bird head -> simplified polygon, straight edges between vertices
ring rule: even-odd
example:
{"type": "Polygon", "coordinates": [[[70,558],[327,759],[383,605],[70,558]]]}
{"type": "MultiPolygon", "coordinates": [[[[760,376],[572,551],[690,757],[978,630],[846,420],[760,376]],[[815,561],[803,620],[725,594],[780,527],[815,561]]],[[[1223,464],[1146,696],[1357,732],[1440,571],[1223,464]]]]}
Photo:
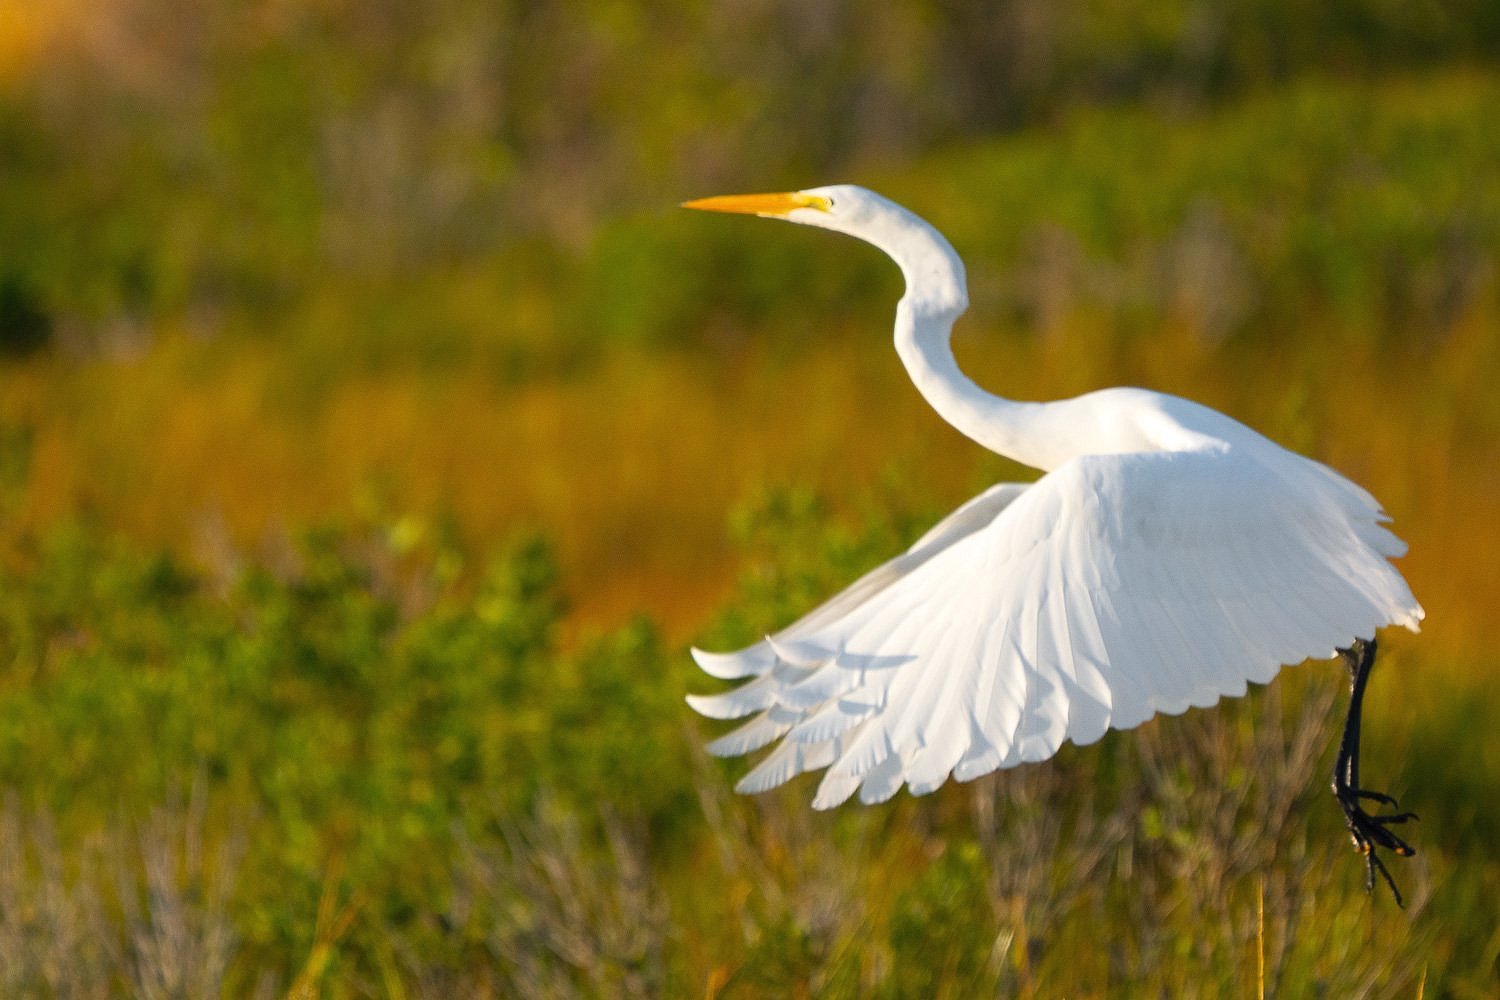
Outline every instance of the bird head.
{"type": "Polygon", "coordinates": [[[775,218],[843,233],[874,245],[896,261],[906,278],[908,291],[903,301],[931,316],[943,315],[948,323],[968,306],[963,263],[946,239],[928,223],[897,204],[865,188],[852,185],[835,185],[790,192],[710,197],[682,203],[686,208],[775,218]]]}
{"type": "Polygon", "coordinates": [[[834,185],[790,192],[718,196],[683,202],[682,207],[700,210],[755,215],[856,234],[864,228],[864,221],[889,202],[867,189],[851,185],[834,185]]]}

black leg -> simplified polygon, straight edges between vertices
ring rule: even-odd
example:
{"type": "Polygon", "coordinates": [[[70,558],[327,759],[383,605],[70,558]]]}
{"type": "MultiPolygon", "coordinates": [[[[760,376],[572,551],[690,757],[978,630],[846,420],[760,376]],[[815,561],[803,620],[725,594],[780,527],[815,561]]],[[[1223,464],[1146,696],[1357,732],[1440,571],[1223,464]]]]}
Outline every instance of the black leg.
{"type": "Polygon", "coordinates": [[[1362,789],[1359,782],[1360,733],[1363,695],[1376,654],[1375,640],[1357,640],[1349,649],[1339,650],[1349,667],[1351,678],[1351,698],[1333,776],[1333,792],[1346,817],[1346,823],[1355,847],[1365,856],[1367,868],[1366,889],[1373,892],[1377,872],[1393,893],[1398,905],[1403,905],[1402,897],[1377,850],[1385,847],[1400,856],[1413,856],[1414,849],[1388,828],[1418,817],[1414,813],[1370,814],[1362,807],[1361,800],[1368,800],[1399,809],[1397,801],[1389,795],[1362,789]]]}

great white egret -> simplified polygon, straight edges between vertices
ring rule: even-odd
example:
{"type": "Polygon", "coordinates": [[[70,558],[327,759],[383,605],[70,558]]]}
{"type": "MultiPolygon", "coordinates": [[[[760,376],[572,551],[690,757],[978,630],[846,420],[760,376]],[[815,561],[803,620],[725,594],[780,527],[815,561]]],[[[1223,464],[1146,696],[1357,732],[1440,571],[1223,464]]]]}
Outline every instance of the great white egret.
{"type": "Polygon", "coordinates": [[[887,800],[904,784],[915,794],[1054,754],[1065,739],[1088,745],[1107,732],[1246,693],[1246,682],[1269,683],[1282,665],[1342,654],[1351,673],[1351,700],[1332,785],[1354,843],[1366,857],[1368,889],[1378,872],[1401,901],[1377,848],[1414,853],[1389,827],[1414,815],[1368,813],[1361,800],[1396,806],[1394,799],[1359,786],[1360,709],[1380,627],[1400,624],[1416,632],[1425,613],[1391,562],[1406,546],[1382,525],[1389,520],[1370,493],[1316,461],[1292,453],[1229,417],[1185,399],[1137,388],[1111,388],[1051,403],[1016,402],[986,393],[959,371],[949,344],[951,325],[968,306],[964,264],[946,239],[926,221],[880,195],[856,186],[829,186],[797,192],[713,197],[684,203],[687,208],[760,215],[846,233],[880,248],[900,266],[907,287],[896,308],[895,347],[917,388],[942,417],[979,445],[1045,472],[1034,484],[1000,483],[962,505],[905,551],[777,634],[736,653],[692,652],[701,669],[720,679],[753,679],[725,693],[687,698],[706,717],[755,718],[709,745],[715,755],[736,756],[782,741],[736,785],[739,792],[762,792],[806,771],[827,768],[812,805],[830,809],[857,793],[865,804],[887,800]]]}

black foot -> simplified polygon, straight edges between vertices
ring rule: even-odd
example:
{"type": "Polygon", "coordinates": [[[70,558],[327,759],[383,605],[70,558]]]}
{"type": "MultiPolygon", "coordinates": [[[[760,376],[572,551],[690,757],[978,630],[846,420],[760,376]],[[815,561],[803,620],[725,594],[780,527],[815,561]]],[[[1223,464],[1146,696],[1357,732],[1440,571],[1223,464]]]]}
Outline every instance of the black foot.
{"type": "Polygon", "coordinates": [[[1390,796],[1368,791],[1336,789],[1335,795],[1346,817],[1346,824],[1355,848],[1364,855],[1367,869],[1366,891],[1373,891],[1377,872],[1392,893],[1398,906],[1405,906],[1401,894],[1378,852],[1381,847],[1387,849],[1402,857],[1411,857],[1417,852],[1388,827],[1420,818],[1411,811],[1392,814],[1370,814],[1359,805],[1359,799],[1369,799],[1395,807],[1397,802],[1390,796]]]}
{"type": "Polygon", "coordinates": [[[1366,890],[1373,892],[1377,872],[1390,889],[1399,907],[1404,905],[1401,895],[1378,852],[1382,848],[1404,857],[1414,856],[1415,850],[1391,830],[1391,826],[1418,819],[1414,812],[1370,813],[1363,808],[1360,800],[1367,800],[1395,809],[1400,809],[1395,797],[1361,788],[1359,778],[1359,745],[1363,695],[1375,658],[1376,648],[1374,640],[1357,640],[1349,649],[1341,650],[1349,668],[1351,677],[1351,699],[1332,783],[1335,797],[1345,815],[1346,823],[1355,847],[1366,858],[1366,890]]]}

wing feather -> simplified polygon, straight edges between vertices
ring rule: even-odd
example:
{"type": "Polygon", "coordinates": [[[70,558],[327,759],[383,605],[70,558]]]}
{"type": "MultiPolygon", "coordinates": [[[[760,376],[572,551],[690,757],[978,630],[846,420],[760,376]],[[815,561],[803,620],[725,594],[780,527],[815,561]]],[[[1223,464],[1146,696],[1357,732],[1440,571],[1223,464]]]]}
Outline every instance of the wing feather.
{"type": "Polygon", "coordinates": [[[795,713],[783,713],[774,708],[756,716],[748,722],[709,744],[706,749],[712,756],[727,757],[739,756],[758,750],[786,734],[791,730],[797,718],[795,713]]]}
{"type": "Polygon", "coordinates": [[[855,701],[844,698],[831,700],[814,715],[799,724],[788,734],[788,738],[801,742],[822,742],[843,735],[877,710],[877,706],[871,703],[855,701]]]}
{"type": "Polygon", "coordinates": [[[1070,706],[1069,738],[1079,745],[1087,745],[1100,739],[1111,725],[1119,725],[1138,705],[1144,717],[1144,703],[1138,690],[1127,677],[1112,684],[1106,673],[1110,669],[1108,655],[1100,632],[1092,595],[1087,589],[1071,594],[1064,588],[1059,606],[1063,620],[1055,627],[1066,628],[1080,687],[1097,709],[1092,715],[1081,706],[1075,710],[1070,706]]]}
{"type": "Polygon", "coordinates": [[[859,786],[859,795],[861,803],[869,805],[887,801],[900,789],[904,779],[904,770],[901,757],[893,753],[882,760],[880,764],[865,775],[859,786]]]}
{"type": "Polygon", "coordinates": [[[1148,659],[1139,636],[1123,624],[1116,606],[1120,590],[1101,589],[1091,593],[1083,608],[1088,614],[1081,614],[1073,621],[1092,644],[1100,661],[1100,670],[1105,673],[1113,701],[1111,724],[1114,728],[1127,729],[1139,725],[1155,714],[1158,700],[1150,681],[1148,659]]]}

